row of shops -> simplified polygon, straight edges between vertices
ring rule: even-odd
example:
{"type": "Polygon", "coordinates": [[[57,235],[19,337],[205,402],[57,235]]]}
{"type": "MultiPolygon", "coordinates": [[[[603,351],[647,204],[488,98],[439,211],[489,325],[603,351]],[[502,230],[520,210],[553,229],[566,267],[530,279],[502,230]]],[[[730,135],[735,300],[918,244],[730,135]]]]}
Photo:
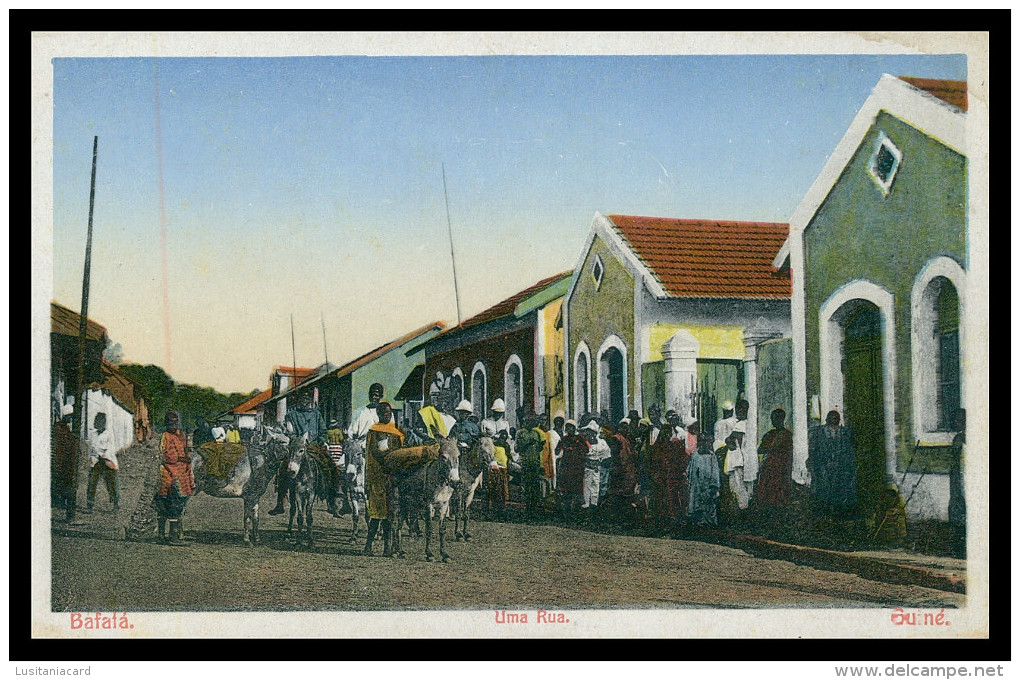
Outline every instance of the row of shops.
{"type": "Polygon", "coordinates": [[[282,422],[290,399],[309,390],[327,420],[346,426],[367,397],[368,385],[381,381],[401,421],[408,422],[434,391],[444,390],[455,404],[467,399],[481,419],[496,399],[502,399],[512,427],[526,411],[578,419],[589,412],[615,422],[633,410],[645,415],[653,403],[710,429],[726,401],[748,400],[748,438],[760,442],[774,408],[783,408],[794,437],[794,479],[807,484],[808,430],[835,409],[855,434],[860,484],[907,486],[911,517],[946,519],[949,494],[947,468],[956,412],[977,388],[967,373],[966,282],[968,266],[968,192],[965,83],[883,76],[787,224],[595,213],[574,269],[554,274],[452,327],[437,320],[341,366],[277,368],[266,391],[229,413],[242,427],[266,417],[282,422]]]}

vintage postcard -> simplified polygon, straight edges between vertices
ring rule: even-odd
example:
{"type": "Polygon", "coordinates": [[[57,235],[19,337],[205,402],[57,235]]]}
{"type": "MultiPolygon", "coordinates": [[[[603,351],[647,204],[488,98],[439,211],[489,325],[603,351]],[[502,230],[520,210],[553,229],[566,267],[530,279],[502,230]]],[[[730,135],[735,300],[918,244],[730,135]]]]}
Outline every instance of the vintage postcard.
{"type": "Polygon", "coordinates": [[[983,638],[989,634],[987,377],[988,371],[988,35],[983,33],[35,33],[33,45],[32,458],[33,553],[32,634],[36,638],[491,637],[983,638]]]}

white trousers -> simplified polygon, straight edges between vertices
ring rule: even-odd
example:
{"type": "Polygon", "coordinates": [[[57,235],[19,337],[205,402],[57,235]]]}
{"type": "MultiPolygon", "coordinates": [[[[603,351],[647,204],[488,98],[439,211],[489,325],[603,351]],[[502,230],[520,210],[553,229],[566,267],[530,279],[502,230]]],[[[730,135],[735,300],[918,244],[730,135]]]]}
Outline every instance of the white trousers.
{"type": "Polygon", "coordinates": [[[586,467],[584,471],[583,490],[583,507],[598,506],[598,501],[600,485],[600,470],[596,469],[590,469],[586,467]]]}
{"type": "Polygon", "coordinates": [[[729,476],[729,480],[730,488],[736,498],[739,509],[743,510],[748,507],[753,487],[753,482],[744,482],[744,471],[743,467],[736,467],[731,469],[729,476]]]}

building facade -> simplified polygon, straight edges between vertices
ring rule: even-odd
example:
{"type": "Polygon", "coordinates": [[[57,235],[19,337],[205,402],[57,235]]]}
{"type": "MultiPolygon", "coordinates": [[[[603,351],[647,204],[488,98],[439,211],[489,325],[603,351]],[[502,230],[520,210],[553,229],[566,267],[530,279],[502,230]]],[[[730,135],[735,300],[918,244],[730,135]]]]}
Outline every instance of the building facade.
{"type": "Polygon", "coordinates": [[[783,371],[782,353],[769,347],[762,351],[769,359],[767,403],[758,401],[759,347],[785,339],[788,356],[790,329],[788,271],[774,271],[771,261],[788,234],[787,224],[604,215],[596,214],[563,303],[566,403],[575,420],[588,413],[598,414],[615,423],[633,409],[644,415],[651,404],[680,412],[686,424],[696,419],[709,428],[720,414],[721,403],[746,397],[752,405],[749,421],[757,422],[759,412],[788,404],[791,392],[788,363],[783,371]]]}
{"type": "Polygon", "coordinates": [[[794,272],[795,404],[795,476],[807,480],[807,428],[820,422],[830,410],[837,410],[853,432],[858,461],[858,496],[866,516],[881,490],[893,483],[908,501],[907,510],[912,517],[947,519],[949,494],[948,465],[956,412],[972,388],[963,375],[963,353],[967,329],[963,323],[968,263],[967,157],[965,147],[966,83],[883,76],[792,218],[790,239],[776,259],[776,266],[791,266],[794,272]]]}
{"type": "Polygon", "coordinates": [[[496,398],[504,400],[506,417],[512,428],[520,425],[519,412],[554,413],[563,407],[561,331],[556,323],[571,272],[564,272],[542,280],[438,335],[423,345],[425,356],[424,369],[425,397],[438,390],[447,390],[453,406],[465,399],[471,403],[475,415],[484,419],[496,398]]]}

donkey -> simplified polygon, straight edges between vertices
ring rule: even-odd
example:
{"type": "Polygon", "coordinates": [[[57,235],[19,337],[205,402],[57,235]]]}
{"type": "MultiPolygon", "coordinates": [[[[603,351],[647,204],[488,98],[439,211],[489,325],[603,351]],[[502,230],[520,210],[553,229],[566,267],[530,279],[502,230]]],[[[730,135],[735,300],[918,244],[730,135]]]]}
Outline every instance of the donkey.
{"type": "Polygon", "coordinates": [[[295,517],[297,518],[298,529],[296,541],[299,546],[301,542],[302,527],[304,527],[305,540],[309,549],[313,548],[313,535],[312,531],[313,517],[312,510],[317,496],[326,496],[330,493],[328,472],[313,455],[308,454],[308,433],[305,434],[291,442],[289,463],[287,468],[291,478],[289,494],[290,510],[287,532],[288,537],[293,536],[293,528],[295,517]]]}
{"type": "MultiPolygon", "coordinates": [[[[363,444],[354,438],[343,443],[343,468],[341,472],[341,492],[351,510],[352,520],[352,532],[348,543],[356,543],[359,533],[359,522],[365,502],[365,450],[363,444]]],[[[368,522],[368,515],[364,513],[367,528],[368,522]]]]}
{"type": "Polygon", "coordinates": [[[273,478],[281,461],[287,455],[289,437],[281,432],[263,426],[255,431],[245,453],[230,472],[225,481],[205,473],[204,461],[200,448],[192,453],[192,464],[197,493],[202,492],[217,498],[240,498],[244,500],[243,533],[243,542],[253,546],[259,543],[259,502],[273,478]]]}
{"type": "MultiPolygon", "coordinates": [[[[410,524],[423,517],[425,523],[425,560],[431,562],[436,558],[431,549],[432,525],[434,517],[438,519],[439,549],[442,562],[449,562],[451,558],[445,551],[445,521],[448,515],[454,487],[459,481],[459,449],[456,438],[439,437],[439,457],[435,460],[393,475],[392,493],[390,497],[390,510],[394,528],[399,527],[404,520],[410,524]]],[[[392,546],[386,545],[386,552],[398,557],[404,557],[399,530],[391,530],[388,541],[392,541],[392,546]]]]}
{"type": "Polygon", "coordinates": [[[460,470],[463,474],[461,481],[454,485],[454,501],[453,505],[455,537],[456,541],[471,541],[471,535],[468,531],[469,509],[473,501],[475,493],[482,482],[485,470],[491,465],[495,463],[494,442],[490,437],[483,436],[467,451],[460,456],[460,470]]]}

